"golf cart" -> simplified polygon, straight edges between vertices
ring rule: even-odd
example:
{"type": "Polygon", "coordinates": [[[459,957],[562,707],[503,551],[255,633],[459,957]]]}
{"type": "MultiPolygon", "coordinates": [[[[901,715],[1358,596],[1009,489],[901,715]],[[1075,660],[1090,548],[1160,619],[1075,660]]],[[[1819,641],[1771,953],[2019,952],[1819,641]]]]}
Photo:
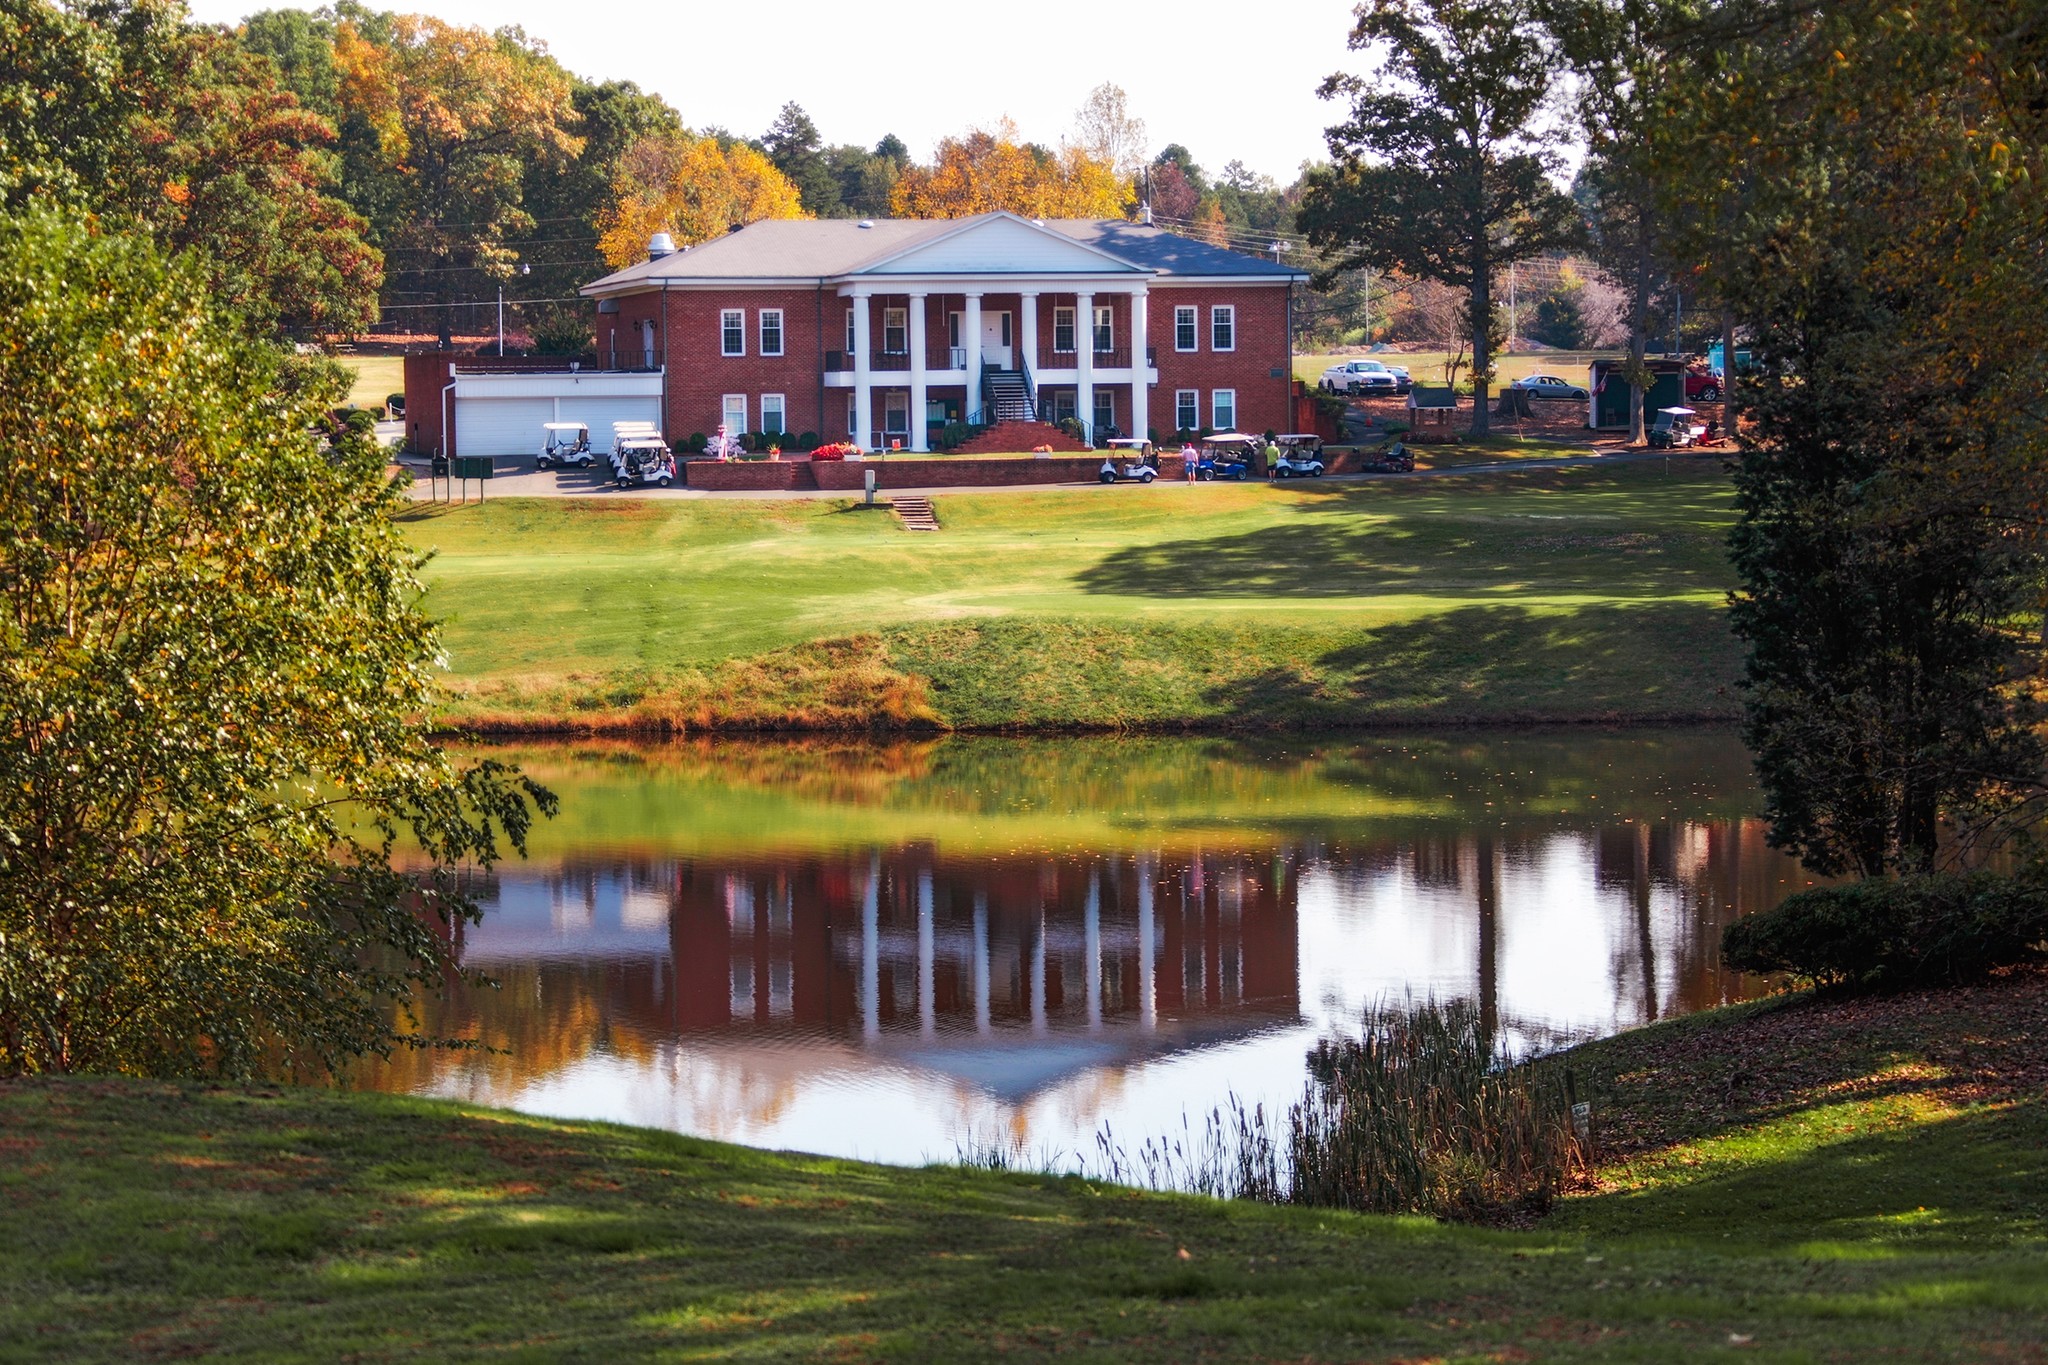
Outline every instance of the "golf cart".
{"type": "Polygon", "coordinates": [[[1133,456],[1156,469],[1157,463],[1156,453],[1152,442],[1146,439],[1126,437],[1114,437],[1104,441],[1104,447],[1113,457],[1119,455],[1128,458],[1133,456]]]}
{"type": "Polygon", "coordinates": [[[1225,479],[1244,480],[1253,470],[1255,455],[1261,447],[1257,438],[1237,432],[1214,433],[1203,441],[1197,476],[1203,480],[1225,479]]]}
{"type": "Polygon", "coordinates": [[[1278,477],[1320,477],[1326,471],[1322,456],[1320,435],[1298,433],[1275,436],[1274,443],[1281,452],[1274,471],[1278,477]]]}
{"type": "Polygon", "coordinates": [[[536,468],[545,470],[555,465],[585,469],[593,467],[596,456],[592,448],[587,424],[576,422],[549,422],[543,424],[544,439],[536,459],[536,468]]]}
{"type": "Polygon", "coordinates": [[[674,480],[677,470],[676,461],[665,442],[659,436],[624,434],[617,438],[611,458],[616,487],[622,490],[638,484],[665,488],[674,480]]]}
{"type": "Polygon", "coordinates": [[[1706,433],[1706,428],[1693,422],[1695,409],[1680,406],[1662,409],[1657,414],[1646,440],[1651,449],[1679,449],[1699,444],[1706,433]]]}
{"type": "MultiPolygon", "coordinates": [[[[1098,473],[1099,481],[1104,484],[1114,484],[1122,480],[1133,480],[1148,485],[1157,478],[1157,470],[1147,463],[1142,453],[1138,449],[1126,448],[1123,452],[1123,461],[1120,466],[1117,462],[1117,451],[1113,449],[1105,459],[1098,473]]],[[[1127,442],[1126,447],[1134,446],[1143,443],[1127,442]]]]}

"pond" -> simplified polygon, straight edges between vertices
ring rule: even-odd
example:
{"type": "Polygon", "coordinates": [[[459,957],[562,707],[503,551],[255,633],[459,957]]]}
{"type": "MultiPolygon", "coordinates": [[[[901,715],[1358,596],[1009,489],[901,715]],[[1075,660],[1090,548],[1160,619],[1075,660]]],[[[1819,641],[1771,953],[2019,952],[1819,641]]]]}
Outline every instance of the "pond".
{"type": "Polygon", "coordinates": [[[1091,1153],[1105,1124],[1121,1143],[1180,1131],[1232,1098],[1278,1110],[1299,1095],[1313,1040],[1354,1030],[1368,1004],[1405,998],[1469,999],[1518,1049],[1542,1049],[1741,998],[1764,987],[1718,966],[1721,926],[1810,883],[1796,862],[1766,846],[1747,754],[1729,731],[1584,732],[1295,738],[952,738],[884,745],[833,741],[576,744],[495,748],[560,794],[563,813],[480,885],[484,920],[461,933],[461,958],[499,983],[428,1004],[426,1024],[496,1051],[416,1051],[370,1070],[367,1084],[556,1116],[616,1120],[767,1147],[914,1164],[998,1145],[1038,1163],[1091,1153]]]}

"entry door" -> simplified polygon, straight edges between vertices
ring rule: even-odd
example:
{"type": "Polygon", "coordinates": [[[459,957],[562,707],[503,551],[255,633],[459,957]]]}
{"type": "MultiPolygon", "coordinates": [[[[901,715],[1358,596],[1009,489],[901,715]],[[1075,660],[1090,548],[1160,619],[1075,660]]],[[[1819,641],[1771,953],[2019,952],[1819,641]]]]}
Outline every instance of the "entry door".
{"type": "Polygon", "coordinates": [[[982,350],[984,361],[1006,371],[1014,368],[1012,350],[1012,315],[1009,311],[985,312],[982,318],[982,350]]]}
{"type": "Polygon", "coordinates": [[[655,326],[653,320],[642,321],[642,335],[644,367],[648,369],[656,369],[655,326]]]}

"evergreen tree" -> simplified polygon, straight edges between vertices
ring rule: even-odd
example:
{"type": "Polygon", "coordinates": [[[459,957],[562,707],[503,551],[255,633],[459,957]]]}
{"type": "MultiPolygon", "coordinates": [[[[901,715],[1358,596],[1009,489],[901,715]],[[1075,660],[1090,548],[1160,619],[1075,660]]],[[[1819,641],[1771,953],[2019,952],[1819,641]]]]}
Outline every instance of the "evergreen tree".
{"type": "Polygon", "coordinates": [[[842,209],[840,185],[825,157],[816,125],[800,105],[793,101],[785,104],[762,140],[763,147],[771,161],[798,190],[804,210],[815,217],[837,216],[842,209]]]}

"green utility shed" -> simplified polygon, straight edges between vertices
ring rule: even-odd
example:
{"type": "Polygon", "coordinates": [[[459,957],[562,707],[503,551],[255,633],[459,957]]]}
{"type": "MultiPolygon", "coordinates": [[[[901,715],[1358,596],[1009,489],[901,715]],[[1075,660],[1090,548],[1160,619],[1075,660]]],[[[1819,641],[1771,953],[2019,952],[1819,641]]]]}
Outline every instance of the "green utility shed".
{"type": "MultiPolygon", "coordinates": [[[[1592,363],[1588,384],[1589,402],[1588,427],[1595,429],[1615,429],[1629,427],[1629,387],[1615,372],[1623,368],[1619,361],[1599,360],[1592,363]]],[[[1684,384],[1685,368],[1683,362],[1653,359],[1646,361],[1655,376],[1644,400],[1644,418],[1646,425],[1654,421],[1655,413],[1664,408],[1685,405],[1684,384]]]]}

